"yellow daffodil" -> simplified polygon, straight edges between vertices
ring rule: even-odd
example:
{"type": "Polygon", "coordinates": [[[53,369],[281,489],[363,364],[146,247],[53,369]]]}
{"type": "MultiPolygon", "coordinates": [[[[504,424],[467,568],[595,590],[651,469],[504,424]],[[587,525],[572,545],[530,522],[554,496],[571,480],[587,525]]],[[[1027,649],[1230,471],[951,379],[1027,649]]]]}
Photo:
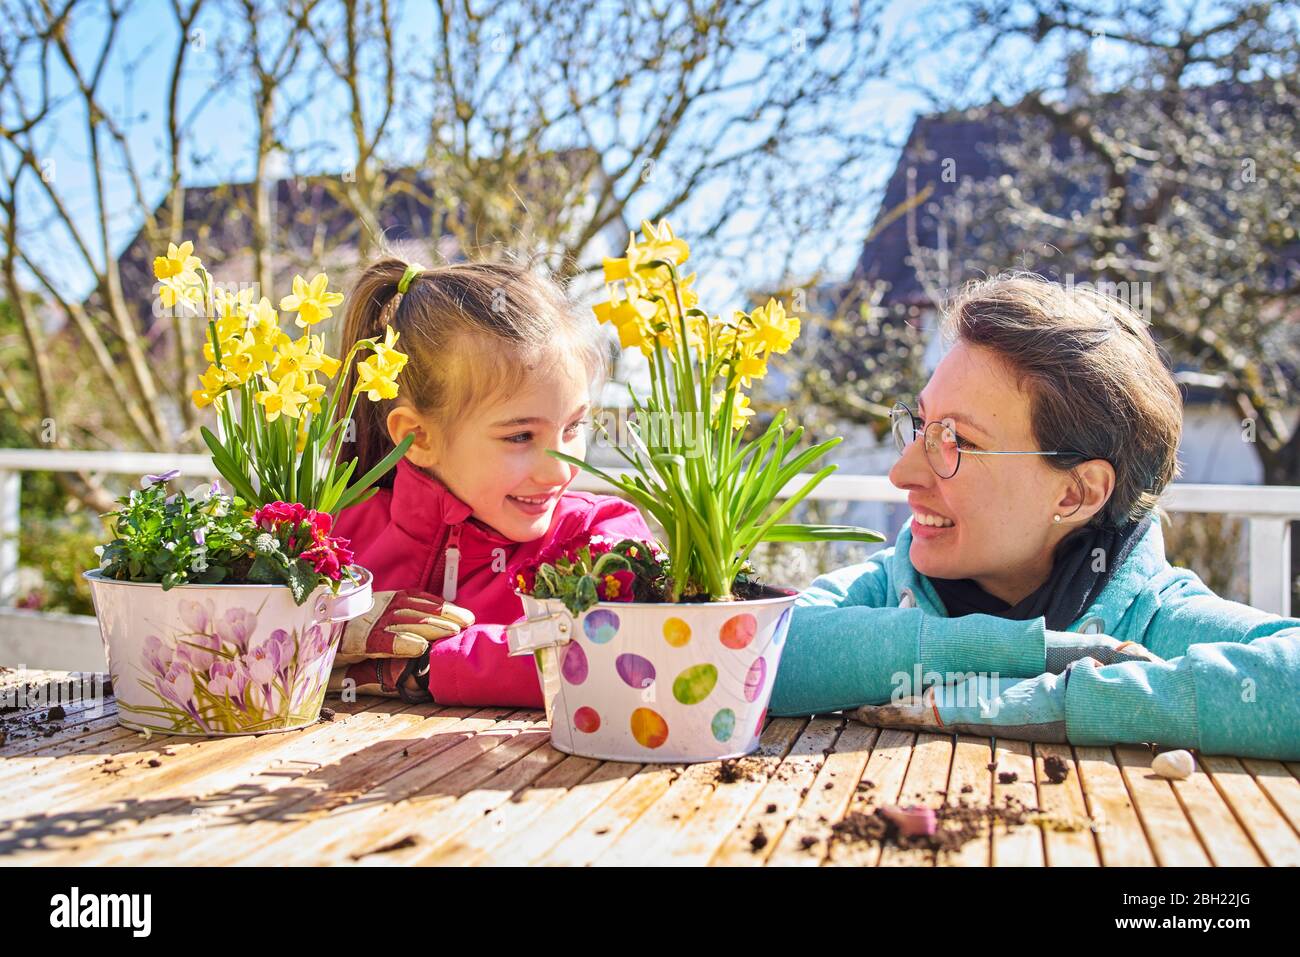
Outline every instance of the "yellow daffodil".
{"type": "Polygon", "coordinates": [[[201,264],[199,258],[193,255],[193,242],[187,241],[178,246],[173,243],[168,243],[168,250],[165,256],[155,257],[153,264],[155,277],[160,280],[168,280],[186,273],[193,273],[201,264]]]}
{"type": "Polygon", "coordinates": [[[167,255],[154,258],[154,273],[160,284],[159,299],[166,308],[174,308],[179,302],[196,312],[202,311],[203,289],[198,272],[202,264],[198,257],[192,255],[193,243],[186,241],[179,246],[169,243],[167,255]]]}
{"type": "Polygon", "coordinates": [[[216,308],[219,325],[224,321],[228,328],[237,328],[241,330],[247,326],[248,315],[252,306],[253,288],[244,288],[233,292],[221,289],[214,290],[213,295],[214,304],[216,308]]]}
{"type": "Polygon", "coordinates": [[[275,384],[275,388],[256,392],[254,398],[264,407],[266,422],[273,422],[282,414],[297,419],[301,413],[301,406],[308,397],[298,390],[298,375],[287,375],[275,384]]]}
{"type": "Polygon", "coordinates": [[[265,361],[258,358],[259,347],[256,340],[249,332],[241,337],[233,337],[222,344],[222,366],[239,384],[243,384],[255,373],[261,371],[265,361]]]}
{"type": "Polygon", "coordinates": [[[741,358],[736,367],[737,372],[740,377],[740,383],[743,388],[750,388],[753,380],[763,378],[767,373],[766,359],[755,356],[741,358]]]}
{"type": "Polygon", "coordinates": [[[306,328],[332,316],[331,307],[340,304],[344,297],[340,294],[327,291],[328,279],[326,273],[319,273],[308,282],[300,276],[295,276],[293,282],[293,295],[282,298],[279,309],[298,312],[295,322],[299,327],[306,328]]]}
{"type": "Polygon", "coordinates": [[[320,400],[326,389],[324,385],[317,382],[314,373],[301,373],[299,380],[299,389],[306,399],[308,409],[315,415],[321,412],[320,400]]]}
{"type": "Polygon", "coordinates": [[[746,330],[744,336],[747,340],[767,352],[786,353],[800,334],[800,320],[796,317],[788,317],[782,304],[771,297],[766,305],[756,308],[750,315],[752,327],[746,330]]]}
{"type": "Polygon", "coordinates": [[[398,388],[390,371],[383,366],[379,356],[373,355],[357,364],[358,377],[356,391],[365,392],[371,401],[395,398],[398,392],[398,388]]]}
{"type": "Polygon", "coordinates": [[[376,342],[374,346],[375,358],[377,359],[376,368],[383,371],[386,378],[395,378],[405,366],[408,360],[408,355],[394,349],[400,334],[391,326],[387,326],[385,330],[385,338],[383,342],[376,342]]]}
{"type": "Polygon", "coordinates": [[[306,417],[300,417],[296,435],[295,453],[301,455],[306,445],[308,434],[308,421],[306,417]]]}
{"type": "Polygon", "coordinates": [[[638,241],[634,232],[629,234],[629,241],[624,258],[603,258],[604,282],[610,283],[622,280],[655,281],[638,271],[640,266],[658,260],[669,261],[676,267],[685,262],[689,254],[689,246],[685,241],[676,238],[667,220],[661,220],[657,227],[648,221],[642,221],[642,240],[638,241]]]}
{"type": "Polygon", "coordinates": [[[321,371],[328,377],[333,377],[340,365],[339,360],[324,354],[323,341],[321,337],[312,335],[303,335],[298,340],[285,340],[276,351],[274,364],[271,369],[271,379],[278,381],[288,375],[321,371]]]}
{"type": "Polygon", "coordinates": [[[230,374],[212,364],[200,377],[201,389],[193,390],[191,395],[196,407],[201,409],[211,404],[236,381],[230,374]]]}
{"type": "Polygon", "coordinates": [[[650,335],[650,322],[657,311],[655,304],[646,300],[624,300],[617,302],[607,302],[594,305],[593,311],[599,321],[613,325],[618,333],[621,348],[639,347],[647,354],[651,352],[650,335]]]}
{"type": "Polygon", "coordinates": [[[255,353],[259,361],[270,363],[274,361],[276,352],[291,341],[289,336],[280,329],[278,314],[266,297],[261,297],[260,301],[250,308],[248,318],[250,325],[249,330],[257,345],[255,353]]]}
{"type": "MultiPolygon", "coordinates": [[[[733,430],[743,429],[746,425],[748,419],[756,413],[750,406],[750,400],[748,396],[742,393],[737,393],[733,401],[732,417],[731,426],[733,430]]],[[[725,392],[712,393],[712,414],[715,419],[721,414],[725,397],[725,392]]]]}

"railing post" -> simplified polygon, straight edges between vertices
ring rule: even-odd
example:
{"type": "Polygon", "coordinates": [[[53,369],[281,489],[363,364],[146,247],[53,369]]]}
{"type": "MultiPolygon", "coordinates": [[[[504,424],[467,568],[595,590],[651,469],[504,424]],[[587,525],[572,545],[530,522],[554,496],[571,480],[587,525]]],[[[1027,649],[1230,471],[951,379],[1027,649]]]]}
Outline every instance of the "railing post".
{"type": "Polygon", "coordinates": [[[16,599],[18,584],[20,492],[22,471],[16,470],[0,470],[0,607],[10,607],[16,599]]]}
{"type": "Polygon", "coordinates": [[[1289,519],[1251,517],[1249,521],[1250,577],[1250,604],[1256,608],[1286,617],[1290,617],[1291,595],[1290,540],[1291,531],[1289,519]]]}

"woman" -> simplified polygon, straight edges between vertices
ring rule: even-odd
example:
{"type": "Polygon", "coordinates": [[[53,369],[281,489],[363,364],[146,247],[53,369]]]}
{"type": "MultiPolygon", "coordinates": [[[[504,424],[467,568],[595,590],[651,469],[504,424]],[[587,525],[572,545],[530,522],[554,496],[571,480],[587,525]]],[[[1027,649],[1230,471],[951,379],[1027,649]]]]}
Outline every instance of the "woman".
{"type": "Polygon", "coordinates": [[[855,717],[874,725],[1090,745],[1141,742],[1266,758],[1300,759],[1300,623],[1219,598],[1191,572],[1168,564],[1155,505],[1174,474],[1183,413],[1180,394],[1142,320],[1122,302],[1030,277],[1010,276],[973,285],[949,308],[948,325],[956,343],[936,368],[914,411],[900,404],[892,415],[900,455],[889,479],[907,493],[912,516],[895,543],[864,562],[820,577],[798,599],[772,695],[771,714],[792,715],[856,708],[855,717]]]}

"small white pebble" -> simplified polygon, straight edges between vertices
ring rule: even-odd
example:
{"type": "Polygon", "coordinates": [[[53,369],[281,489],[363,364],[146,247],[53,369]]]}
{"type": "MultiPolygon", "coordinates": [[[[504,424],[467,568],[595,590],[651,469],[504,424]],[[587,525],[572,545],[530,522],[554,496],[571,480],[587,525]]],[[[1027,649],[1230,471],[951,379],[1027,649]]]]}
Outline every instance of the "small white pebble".
{"type": "Polygon", "coordinates": [[[1195,762],[1190,752],[1186,750],[1176,750],[1159,754],[1152,760],[1152,770],[1159,776],[1167,779],[1182,780],[1188,778],[1195,769],[1195,762]]]}

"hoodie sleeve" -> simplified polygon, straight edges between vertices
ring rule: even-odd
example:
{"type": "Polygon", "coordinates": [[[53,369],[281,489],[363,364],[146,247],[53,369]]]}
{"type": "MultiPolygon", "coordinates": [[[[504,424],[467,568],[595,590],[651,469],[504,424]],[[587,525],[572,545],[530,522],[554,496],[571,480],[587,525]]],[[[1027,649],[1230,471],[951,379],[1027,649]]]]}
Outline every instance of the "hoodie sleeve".
{"type": "MultiPolygon", "coordinates": [[[[505,625],[497,624],[474,625],[453,637],[434,643],[430,653],[429,690],[437,704],[542,708],[544,703],[533,657],[529,655],[509,656],[505,625]]],[[[628,502],[613,496],[593,496],[593,507],[586,511],[586,519],[561,529],[556,538],[567,544],[587,535],[644,539],[653,537],[640,512],[628,502]]]]}
{"type": "Polygon", "coordinates": [[[1014,621],[981,614],[950,618],[930,614],[921,609],[892,607],[887,567],[894,549],[884,549],[866,562],[822,575],[797,599],[776,677],[769,711],[774,716],[793,716],[887,703],[892,697],[919,694],[922,686],[980,673],[1006,677],[1033,677],[1045,672],[1045,620],[1014,621]]]}
{"type": "Polygon", "coordinates": [[[1160,592],[1160,606],[1149,625],[1143,644],[1169,660],[1162,662],[1133,662],[1092,669],[1076,669],[1068,686],[1066,701],[1067,736],[1075,745],[1153,742],[1167,746],[1196,748],[1206,753],[1292,760],[1300,758],[1300,620],[1276,616],[1217,596],[1191,572],[1184,572],[1160,592]]]}

